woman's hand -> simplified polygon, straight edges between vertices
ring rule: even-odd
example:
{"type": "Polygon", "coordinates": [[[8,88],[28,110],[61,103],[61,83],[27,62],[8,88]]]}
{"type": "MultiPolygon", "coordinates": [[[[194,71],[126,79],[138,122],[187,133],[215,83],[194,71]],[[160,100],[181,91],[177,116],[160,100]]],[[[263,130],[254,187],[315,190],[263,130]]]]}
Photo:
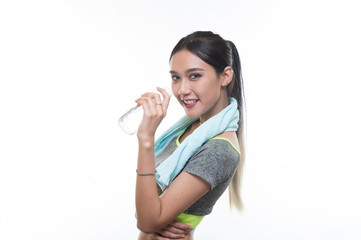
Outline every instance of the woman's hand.
{"type": "Polygon", "coordinates": [[[172,222],[160,230],[152,235],[152,239],[157,240],[162,240],[179,239],[183,239],[186,235],[190,234],[190,232],[192,229],[192,227],[186,224],[181,223],[181,222],[174,221],[172,222]]]}
{"type": "Polygon", "coordinates": [[[163,118],[165,117],[169,103],[170,97],[164,89],[157,87],[157,90],[163,95],[163,101],[158,93],[153,93],[149,92],[142,95],[135,102],[142,107],[144,111],[143,118],[138,128],[137,135],[139,139],[147,139],[154,136],[156,130],[163,118]]]}

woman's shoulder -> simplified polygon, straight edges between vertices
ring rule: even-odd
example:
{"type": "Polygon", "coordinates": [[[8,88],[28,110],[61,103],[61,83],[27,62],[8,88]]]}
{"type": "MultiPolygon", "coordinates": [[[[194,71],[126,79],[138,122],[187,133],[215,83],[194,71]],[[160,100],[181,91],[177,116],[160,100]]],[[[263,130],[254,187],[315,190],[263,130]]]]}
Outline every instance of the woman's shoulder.
{"type": "Polygon", "coordinates": [[[236,134],[233,135],[232,132],[226,132],[228,133],[223,133],[218,135],[211,138],[202,145],[196,152],[195,156],[202,156],[206,158],[211,158],[215,157],[219,159],[224,159],[228,160],[233,159],[238,159],[240,154],[241,154],[236,134]]]}
{"type": "Polygon", "coordinates": [[[235,150],[239,153],[240,153],[240,148],[238,138],[236,132],[224,132],[217,135],[210,139],[211,140],[224,140],[224,141],[229,143],[234,149],[235,150]]]}

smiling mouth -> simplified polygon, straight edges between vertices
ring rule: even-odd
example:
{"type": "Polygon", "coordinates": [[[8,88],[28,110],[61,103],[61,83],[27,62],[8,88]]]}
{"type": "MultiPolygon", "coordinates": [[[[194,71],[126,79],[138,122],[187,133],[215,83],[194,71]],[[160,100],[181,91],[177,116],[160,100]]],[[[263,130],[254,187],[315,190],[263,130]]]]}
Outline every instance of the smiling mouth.
{"type": "Polygon", "coordinates": [[[193,104],[199,100],[183,100],[183,101],[186,105],[190,105],[193,104]]]}
{"type": "Polygon", "coordinates": [[[191,108],[196,105],[199,100],[197,99],[193,99],[191,100],[183,100],[184,104],[184,107],[189,108],[191,108]]]}

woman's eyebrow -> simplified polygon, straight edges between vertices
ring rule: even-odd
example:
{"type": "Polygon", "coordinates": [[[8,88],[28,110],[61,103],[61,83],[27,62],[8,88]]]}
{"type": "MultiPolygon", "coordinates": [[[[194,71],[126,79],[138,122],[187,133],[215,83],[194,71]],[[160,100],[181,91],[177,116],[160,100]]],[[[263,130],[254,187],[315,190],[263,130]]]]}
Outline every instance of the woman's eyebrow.
{"type": "MultiPolygon", "coordinates": [[[[197,71],[206,71],[204,69],[200,68],[191,68],[187,70],[186,69],[186,73],[197,71]]],[[[170,73],[173,74],[177,74],[177,72],[173,70],[170,70],[170,73]]]]}

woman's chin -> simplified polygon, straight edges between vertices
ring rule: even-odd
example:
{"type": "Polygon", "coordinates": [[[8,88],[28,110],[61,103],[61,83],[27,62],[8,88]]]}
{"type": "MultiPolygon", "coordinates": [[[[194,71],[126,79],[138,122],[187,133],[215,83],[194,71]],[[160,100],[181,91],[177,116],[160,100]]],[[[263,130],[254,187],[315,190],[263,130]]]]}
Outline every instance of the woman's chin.
{"type": "Polygon", "coordinates": [[[194,119],[198,119],[200,116],[197,114],[187,113],[186,111],[186,114],[189,118],[194,119]]]}

